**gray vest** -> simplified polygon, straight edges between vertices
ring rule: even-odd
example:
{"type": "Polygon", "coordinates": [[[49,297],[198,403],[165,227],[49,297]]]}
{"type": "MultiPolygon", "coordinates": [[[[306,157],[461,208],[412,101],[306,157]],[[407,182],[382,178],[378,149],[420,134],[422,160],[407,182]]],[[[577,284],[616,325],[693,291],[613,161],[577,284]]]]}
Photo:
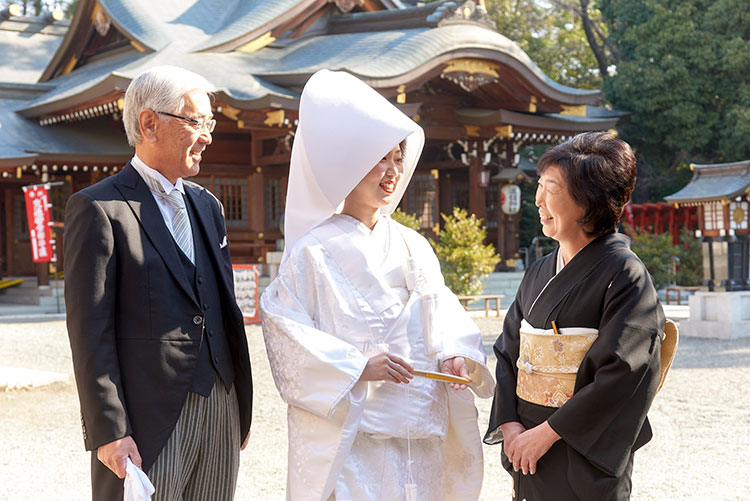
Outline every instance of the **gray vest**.
{"type": "Polygon", "coordinates": [[[175,243],[181,262],[198,300],[204,319],[204,327],[198,362],[195,371],[191,391],[208,397],[218,374],[228,392],[235,378],[233,362],[223,323],[223,319],[219,288],[217,284],[215,266],[206,247],[206,238],[189,197],[185,196],[186,204],[193,235],[195,255],[195,265],[193,265],[175,243]]]}

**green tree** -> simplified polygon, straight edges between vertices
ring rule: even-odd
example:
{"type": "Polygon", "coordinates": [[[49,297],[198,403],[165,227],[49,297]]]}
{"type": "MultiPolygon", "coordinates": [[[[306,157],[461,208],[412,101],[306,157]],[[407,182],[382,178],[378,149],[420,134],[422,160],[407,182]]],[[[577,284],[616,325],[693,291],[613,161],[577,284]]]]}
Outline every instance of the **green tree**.
{"type": "Polygon", "coordinates": [[[496,24],[498,32],[516,42],[549,77],[562,84],[585,89],[595,89],[601,87],[602,77],[595,56],[590,47],[584,27],[583,20],[576,7],[577,2],[558,0],[547,2],[536,0],[486,0],[488,13],[496,24]]]}
{"type": "Polygon", "coordinates": [[[492,272],[500,260],[492,244],[483,245],[487,233],[481,219],[477,219],[473,214],[469,216],[466,210],[455,207],[452,214],[448,216],[441,214],[444,224],[438,236],[438,242],[431,241],[441,265],[442,272],[447,286],[457,295],[472,295],[481,294],[483,287],[481,280],[487,275],[492,272]]]}
{"type": "Polygon", "coordinates": [[[597,0],[609,32],[608,40],[616,50],[616,74],[607,79],[604,86],[605,95],[615,108],[631,111],[631,118],[621,129],[621,136],[636,148],[639,158],[639,189],[636,200],[657,199],[680,188],[690,178],[685,166],[691,162],[717,162],[741,160],[750,157],[750,143],[746,139],[750,133],[750,81],[746,78],[750,68],[750,16],[745,0],[597,0]]]}

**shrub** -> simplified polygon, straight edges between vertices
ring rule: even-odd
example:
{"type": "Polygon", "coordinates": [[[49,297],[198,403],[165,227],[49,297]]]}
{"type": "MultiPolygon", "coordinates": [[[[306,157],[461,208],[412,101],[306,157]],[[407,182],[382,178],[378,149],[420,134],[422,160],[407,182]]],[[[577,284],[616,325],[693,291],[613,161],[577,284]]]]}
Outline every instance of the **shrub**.
{"type": "Polygon", "coordinates": [[[704,276],[702,256],[702,246],[701,241],[697,238],[688,229],[683,229],[680,236],[680,243],[678,256],[680,260],[678,267],[676,279],[677,284],[685,286],[697,286],[702,284],[704,280],[704,276]]]}
{"type": "Polygon", "coordinates": [[[700,285],[703,281],[703,275],[701,245],[700,241],[692,236],[689,231],[683,230],[680,236],[680,244],[676,246],[672,244],[672,237],[668,233],[660,234],[640,233],[630,232],[632,240],[631,248],[638,255],[654,279],[655,286],[659,289],[674,283],[685,286],[700,285]]]}
{"type": "Polygon", "coordinates": [[[674,260],[678,252],[676,248],[672,243],[672,239],[671,235],[667,233],[659,234],[644,233],[638,234],[632,231],[631,236],[632,239],[631,248],[644,264],[653,278],[656,288],[660,289],[674,283],[674,276],[673,272],[674,260]]]}
{"type": "Polygon", "coordinates": [[[415,214],[411,214],[403,212],[399,207],[391,215],[392,219],[401,224],[416,231],[420,231],[420,224],[415,214]]]}
{"type": "Polygon", "coordinates": [[[474,215],[469,216],[464,209],[454,207],[452,215],[448,216],[441,214],[444,224],[439,234],[437,242],[431,241],[440,262],[443,275],[447,286],[457,295],[472,295],[481,294],[483,287],[481,280],[487,275],[492,272],[500,260],[492,244],[484,245],[486,232],[481,219],[477,219],[474,215]]]}

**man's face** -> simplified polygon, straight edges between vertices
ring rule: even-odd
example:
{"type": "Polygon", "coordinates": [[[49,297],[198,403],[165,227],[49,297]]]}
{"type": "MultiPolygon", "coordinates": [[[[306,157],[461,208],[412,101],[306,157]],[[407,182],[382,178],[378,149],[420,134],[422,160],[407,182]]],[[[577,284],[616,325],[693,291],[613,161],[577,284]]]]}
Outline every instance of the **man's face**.
{"type": "MultiPolygon", "coordinates": [[[[157,141],[155,145],[158,159],[152,167],[160,172],[173,183],[179,178],[193,177],[199,173],[202,153],[212,141],[212,136],[206,129],[178,118],[162,115],[165,120],[159,122],[157,127],[157,141]]],[[[199,121],[203,123],[213,117],[210,101],[206,93],[198,91],[185,96],[184,106],[174,114],[199,121]]]]}

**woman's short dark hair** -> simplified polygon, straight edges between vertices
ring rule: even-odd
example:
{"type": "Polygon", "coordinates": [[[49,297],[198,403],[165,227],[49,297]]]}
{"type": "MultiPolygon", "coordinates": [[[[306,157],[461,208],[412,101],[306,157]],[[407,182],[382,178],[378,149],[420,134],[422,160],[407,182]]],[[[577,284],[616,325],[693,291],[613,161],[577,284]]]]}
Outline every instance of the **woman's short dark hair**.
{"type": "Polygon", "coordinates": [[[614,232],[634,188],[636,177],[636,165],[635,156],[630,146],[610,132],[592,132],[580,134],[548,150],[538,161],[537,171],[540,175],[550,166],[558,166],[574,201],[586,210],[579,222],[589,236],[597,236],[614,232]]]}

